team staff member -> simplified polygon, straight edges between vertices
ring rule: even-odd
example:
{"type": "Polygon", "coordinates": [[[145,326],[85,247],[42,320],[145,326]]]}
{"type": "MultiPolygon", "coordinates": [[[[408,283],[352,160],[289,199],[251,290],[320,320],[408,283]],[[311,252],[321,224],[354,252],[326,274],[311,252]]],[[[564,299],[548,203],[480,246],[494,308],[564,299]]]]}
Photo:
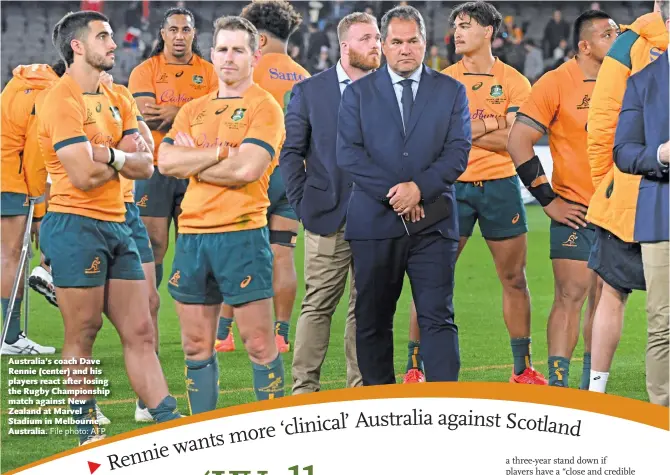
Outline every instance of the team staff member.
{"type": "Polygon", "coordinates": [[[219,89],[182,107],[159,151],[159,166],[165,175],[191,179],[184,200],[173,267],[167,288],[175,300],[182,330],[182,343],[186,359],[186,380],[190,409],[193,414],[216,409],[219,374],[216,354],[214,350],[220,307],[223,301],[234,307],[237,325],[252,363],[254,387],[257,399],[270,399],[284,395],[284,365],[275,343],[272,320],[272,254],[267,226],[268,190],[269,177],[277,163],[277,153],[284,139],[283,111],[273,97],[253,82],[253,69],[260,59],[258,31],[248,20],[235,16],[219,18],[215,23],[214,44],[211,55],[219,80],[219,89]]]}
{"type": "Polygon", "coordinates": [[[1,244],[2,268],[1,287],[3,324],[6,318],[11,318],[2,351],[3,355],[55,354],[55,348],[40,345],[25,336],[20,327],[23,291],[23,279],[21,279],[18,293],[10,316],[6,315],[13,285],[19,263],[29,207],[28,196],[42,199],[35,206],[32,227],[33,236],[39,236],[40,221],[45,213],[44,195],[46,186],[46,174],[42,157],[35,141],[28,140],[28,132],[31,127],[35,127],[34,105],[38,94],[52,85],[65,70],[62,63],[55,67],[58,71],[45,64],[38,64],[16,67],[13,72],[13,77],[2,91],[1,99],[3,107],[1,130],[1,164],[2,169],[0,186],[2,239],[1,244]]]}
{"type": "MultiPolygon", "coordinates": [[[[308,72],[287,54],[288,38],[301,24],[302,18],[289,2],[282,0],[269,0],[267,1],[255,1],[244,8],[240,16],[250,21],[259,31],[260,39],[261,59],[254,68],[254,82],[271,93],[285,112],[293,85],[309,76],[308,72]]],[[[275,337],[278,349],[282,354],[290,350],[289,335],[290,319],[296,296],[297,280],[294,259],[294,249],[299,226],[298,218],[288,201],[279,167],[276,167],[270,179],[269,190],[270,207],[268,209],[268,222],[270,233],[270,241],[274,255],[273,276],[275,327],[275,337]]],[[[231,351],[235,347],[230,327],[232,323],[232,307],[223,305],[217,338],[217,351],[231,351]]]]}
{"type": "Polygon", "coordinates": [[[554,300],[547,326],[549,386],[568,387],[570,360],[579,337],[579,327],[582,308],[588,296],[589,302],[584,315],[584,363],[580,388],[588,389],[590,371],[591,325],[598,285],[596,274],[587,265],[596,230],[585,222],[585,214],[594,190],[590,177],[586,127],[590,98],[604,57],[617,36],[618,26],[605,12],[594,10],[584,13],[577,18],[573,27],[574,48],[578,53],[576,57],[547,73],[533,86],[530,99],[519,110],[508,140],[508,150],[523,183],[543,207],[546,214],[551,218],[550,233],[550,248],[555,286],[554,300]],[[533,146],[544,134],[548,134],[553,163],[552,185],[548,183],[539,159],[534,152],[533,146]]]}
{"type": "Polygon", "coordinates": [[[586,217],[588,221],[596,226],[595,242],[588,264],[604,281],[602,293],[594,316],[592,342],[592,365],[589,391],[605,392],[610,368],[622,331],[625,305],[629,294],[634,290],[646,290],[639,242],[634,242],[634,225],[636,218],[636,206],[641,177],[624,173],[614,166],[613,158],[614,136],[628,77],[638,72],[655,60],[667,49],[669,38],[665,23],[668,19],[667,3],[656,0],[654,12],[642,16],[629,26],[621,26],[622,32],[612,46],[603,62],[593,93],[588,116],[588,152],[592,179],[595,190],[586,217]]]}
{"type": "Polygon", "coordinates": [[[295,86],[286,116],[286,138],[280,158],[280,165],[285,182],[288,199],[305,227],[304,277],[306,290],[297,324],[292,373],[294,394],[319,391],[321,370],[329,346],[332,318],[346,287],[347,275],[351,275],[348,313],[346,318],[344,338],[348,387],[361,386],[362,382],[356,354],[356,328],[354,311],[356,296],[353,274],[353,260],[349,244],[344,238],[347,206],[352,192],[352,177],[337,166],[336,155],[337,123],[341,94],[349,84],[379,68],[381,59],[381,38],[376,18],[366,13],[357,12],[345,16],[337,26],[341,57],[336,66],[295,86]]]}
{"type": "MultiPolygon", "coordinates": [[[[176,400],[170,396],[154,347],[154,335],[139,254],[127,225],[119,175],[129,179],[148,178],[153,171],[151,152],[138,133],[137,120],[127,99],[100,83],[100,73],[113,67],[115,45],[108,19],[98,12],[83,11],[65,15],[53,30],[53,42],[68,68],[67,72],[50,90],[37,114],[39,141],[52,182],[49,212],[42,224],[44,254],[51,263],[59,306],[64,319],[65,335],[62,358],[90,358],[95,338],[102,324],[101,312],[105,312],[117,330],[121,339],[128,376],[133,389],[147,405],[154,420],[160,422],[180,417],[176,409],[176,400]]],[[[95,423],[95,397],[89,397],[92,386],[84,384],[69,384],[68,388],[83,391],[73,406],[80,444],[88,443],[101,437],[95,423]]],[[[75,364],[64,366],[69,370],[82,368],[75,364]]]]}
{"type": "MultiPolygon", "coordinates": [[[[212,65],[203,58],[199,50],[193,14],[188,9],[174,7],[167,10],[162,21],[157,44],[148,59],[137,66],[132,72],[129,79],[129,88],[136,100],[140,111],[152,131],[155,144],[160,144],[171,125],[180,107],[192,100],[205,95],[217,89],[218,81],[212,65]]],[[[163,261],[168,247],[170,219],[174,220],[176,230],[179,208],[188,181],[162,176],[157,167],[150,179],[137,181],[135,189],[135,200],[150,237],[154,253],[156,282],[159,287],[163,277],[163,261]]],[[[154,153],[154,166],[157,159],[157,149],[154,153]]]]}
{"type": "Polygon", "coordinates": [[[442,71],[466,85],[471,117],[473,143],[466,171],[460,176],[456,185],[460,234],[459,255],[465,246],[477,221],[492,255],[503,290],[503,317],[509,334],[514,366],[510,382],[517,383],[546,385],[548,381],[532,367],[530,325],[531,318],[530,297],[525,274],[527,251],[527,227],[525,210],[515,169],[507,150],[508,134],[519,108],[529,97],[531,88],[528,79],[492,55],[492,44],[502,23],[502,16],[492,5],[484,2],[468,2],[458,6],[452,11],[450,20],[455,26],[455,39],[456,53],[464,55],[461,61],[442,71]]]}

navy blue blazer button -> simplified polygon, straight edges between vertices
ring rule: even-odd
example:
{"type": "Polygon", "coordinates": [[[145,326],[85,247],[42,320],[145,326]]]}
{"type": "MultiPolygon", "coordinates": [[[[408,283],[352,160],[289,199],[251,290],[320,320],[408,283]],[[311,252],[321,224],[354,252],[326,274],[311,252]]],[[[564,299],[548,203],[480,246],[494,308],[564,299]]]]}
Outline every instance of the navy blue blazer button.
{"type": "Polygon", "coordinates": [[[348,184],[347,186],[350,188],[353,187],[353,183],[351,182],[349,183],[348,184]]]}
{"type": "Polygon", "coordinates": [[[407,157],[409,155],[406,151],[405,153],[404,151],[403,156],[407,157]]]}

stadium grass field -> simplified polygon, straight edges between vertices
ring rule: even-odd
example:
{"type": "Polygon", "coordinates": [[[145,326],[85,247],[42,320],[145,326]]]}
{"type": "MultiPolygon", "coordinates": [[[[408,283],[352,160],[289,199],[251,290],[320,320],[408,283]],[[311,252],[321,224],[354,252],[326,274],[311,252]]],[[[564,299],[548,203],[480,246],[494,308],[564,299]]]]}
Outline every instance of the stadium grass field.
{"type": "MultiPolygon", "coordinates": [[[[459,326],[462,364],[461,381],[507,381],[511,371],[511,351],[501,312],[501,290],[489,252],[483,239],[475,234],[468,244],[457,266],[455,296],[456,321],[459,326]]],[[[546,322],[553,298],[553,279],[549,257],[549,220],[538,206],[528,206],[528,215],[530,232],[527,273],[532,301],[532,348],[534,367],[547,374],[546,322]]],[[[644,357],[646,337],[645,294],[637,291],[631,297],[627,306],[623,337],[615,357],[608,388],[610,393],[646,401],[644,357]]],[[[107,399],[98,399],[100,407],[113,424],[106,426],[108,436],[118,434],[143,426],[134,421],[134,394],[126,377],[119,339],[110,322],[106,320],[94,346],[94,357],[102,360],[103,377],[109,380],[112,393],[107,399]]],[[[2,427],[1,468],[4,472],[74,447],[77,441],[75,436],[8,436],[7,391],[7,357],[2,357],[2,427]]],[[[165,263],[165,276],[161,289],[162,304],[160,314],[160,358],[172,394],[178,398],[179,408],[183,414],[188,414],[185,392],[183,355],[180,344],[180,332],[173,302],[166,289],[174,247],[172,242],[165,263]]],[[[250,364],[236,332],[237,351],[219,355],[221,393],[219,397],[219,408],[254,401],[250,364]]],[[[41,344],[56,346],[59,352],[63,340],[62,321],[58,311],[37,294],[32,291],[29,335],[41,344]]],[[[329,351],[322,373],[322,390],[345,387],[345,363],[342,338],[346,311],[346,294],[334,318],[329,351]]],[[[395,365],[399,382],[406,365],[410,291],[406,284],[397,309],[395,321],[395,365]]],[[[300,281],[290,334],[292,340],[304,290],[302,282],[303,254],[301,238],[296,249],[296,264],[300,281]]],[[[582,373],[582,344],[581,336],[571,365],[570,386],[577,387],[582,373]]],[[[284,355],[288,394],[291,386],[290,370],[293,352],[284,355]]]]}

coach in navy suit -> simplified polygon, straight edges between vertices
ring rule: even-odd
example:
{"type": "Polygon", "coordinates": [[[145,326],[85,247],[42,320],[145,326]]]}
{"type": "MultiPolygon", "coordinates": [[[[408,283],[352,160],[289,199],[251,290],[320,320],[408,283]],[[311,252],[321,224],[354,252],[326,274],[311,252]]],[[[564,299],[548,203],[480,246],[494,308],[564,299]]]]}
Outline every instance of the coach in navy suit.
{"type": "Polygon", "coordinates": [[[406,272],[411,283],[422,339],[422,353],[427,381],[457,381],[460,367],[457,327],[454,322],[453,295],[455,261],[459,236],[453,184],[465,170],[471,145],[470,119],[466,92],[462,84],[423,65],[426,45],[425,24],[419,12],[414,7],[402,6],[390,10],[381,21],[382,47],[388,64],[345,89],[341,102],[338,121],[337,164],[353,178],[354,185],[348,208],[345,238],[350,242],[355,264],[357,346],[358,362],[364,385],[395,384],[393,361],[393,318],[406,272]]]}
{"type": "Polygon", "coordinates": [[[639,72],[629,78],[616,131],[614,154],[614,160],[618,168],[623,172],[642,176],[638,194],[634,234],[634,239],[641,244],[643,263],[647,292],[648,335],[646,366],[648,395],[652,403],[669,406],[669,328],[670,302],[668,293],[670,265],[669,238],[669,205],[668,160],[670,155],[668,99],[669,79],[669,58],[667,50],[663,55],[639,72]]]}
{"type": "MultiPolygon", "coordinates": [[[[320,387],[320,372],[329,344],[331,320],[346,286],[347,276],[352,266],[351,250],[344,236],[346,212],[353,184],[351,176],[336,165],[336,149],[338,112],[342,93],[349,84],[379,67],[381,56],[380,34],[376,18],[365,13],[352,13],[341,20],[338,26],[341,56],[336,66],[325,71],[294,86],[285,121],[287,134],[281,153],[279,162],[286,186],[287,197],[305,227],[305,279],[306,291],[297,325],[292,373],[293,377],[293,394],[318,391],[320,387]]],[[[345,327],[344,342],[347,365],[347,385],[351,387],[363,385],[357,363],[354,306],[356,295],[353,285],[349,298],[349,311],[345,327]]]]}

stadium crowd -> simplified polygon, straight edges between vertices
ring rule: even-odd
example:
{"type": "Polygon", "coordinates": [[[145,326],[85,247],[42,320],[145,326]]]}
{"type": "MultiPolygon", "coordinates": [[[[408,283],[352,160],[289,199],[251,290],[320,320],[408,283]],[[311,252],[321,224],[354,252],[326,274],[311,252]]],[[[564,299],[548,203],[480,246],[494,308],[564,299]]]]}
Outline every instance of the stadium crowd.
{"type": "MultiPolygon", "coordinates": [[[[453,307],[455,266],[478,222],[503,290],[502,314],[510,338],[511,383],[566,387],[582,323],[585,348],[580,389],[605,393],[611,364],[620,338],[627,296],[634,290],[646,291],[648,320],[647,387],[650,402],[668,406],[668,158],[668,1],[655,0],[640,17],[623,24],[595,3],[584,4],[570,23],[555,9],[538,42],[528,38],[530,26],[482,1],[452,5],[443,44],[435,44],[438,28],[429,30],[420,9],[435,13],[433,2],[333,3],[261,0],[248,3],[228,2],[229,14],[216,18],[211,35],[203,29],[213,5],[191,10],[186,2],[160,9],[154,37],[147,36],[157,9],[153,2],[128,2],[122,34],[115,34],[103,1],[86,1],[51,25],[50,41],[61,60],[17,66],[2,93],[2,263],[3,355],[51,354],[57,350],[28,339],[20,328],[22,288],[11,298],[27,233],[34,237],[44,258],[30,275],[30,286],[59,308],[64,322],[63,358],[91,358],[104,313],[120,336],[129,381],[136,395],[135,420],[162,422],[181,417],[158,360],[159,288],[164,276],[180,322],[189,412],[194,414],[216,409],[219,392],[218,352],[236,351],[232,327],[235,322],[251,364],[256,399],[263,400],[285,396],[284,354],[292,350],[292,395],[318,391],[334,313],[350,276],[349,308],[344,336],[348,387],[396,383],[393,365],[393,318],[406,274],[414,296],[404,384],[458,380],[460,368],[459,334],[453,307]],[[520,186],[526,187],[551,220],[550,246],[555,292],[547,329],[548,375],[534,369],[531,352],[531,304],[525,269],[528,225],[520,186]],[[297,283],[294,250],[301,229],[305,238],[305,294],[293,339],[289,335],[297,283]],[[547,136],[555,172],[550,181],[533,147],[547,136]],[[163,272],[171,222],[178,231],[173,260],[163,272]]],[[[98,424],[111,423],[99,409],[91,385],[71,383],[82,399],[74,407],[80,445],[101,439],[98,424]]],[[[67,363],[74,370],[86,363],[67,363]]]]}

